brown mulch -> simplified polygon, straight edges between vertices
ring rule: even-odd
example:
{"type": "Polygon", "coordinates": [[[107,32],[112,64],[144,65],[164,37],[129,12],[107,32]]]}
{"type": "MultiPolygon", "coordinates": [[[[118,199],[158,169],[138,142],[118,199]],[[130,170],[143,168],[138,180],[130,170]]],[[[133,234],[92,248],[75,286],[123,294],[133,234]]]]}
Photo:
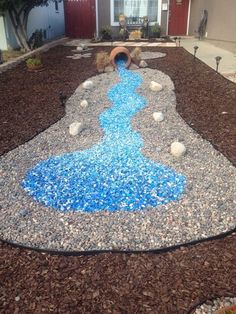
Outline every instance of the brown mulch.
{"type": "Polygon", "coordinates": [[[0,277],[1,286],[0,308],[3,313],[76,313],[128,313],[186,314],[196,304],[209,298],[213,298],[223,295],[232,296],[236,294],[236,257],[235,253],[236,241],[236,236],[229,236],[223,240],[218,240],[177,250],[171,253],[153,254],[121,254],[109,253],[92,256],[66,256],[53,256],[23,249],[13,248],[8,245],[2,245],[0,259],[1,266],[0,277]],[[21,297],[19,302],[14,301],[17,296],[21,297]]]}
{"type": "MultiPolygon", "coordinates": [[[[109,253],[92,256],[56,256],[17,248],[1,243],[0,266],[0,313],[128,313],[187,314],[192,307],[208,299],[226,295],[229,296],[236,295],[236,233],[219,240],[216,240],[194,245],[171,252],[159,254],[139,254],[109,253]]],[[[58,100],[58,92],[62,91],[69,96],[82,81],[96,73],[91,59],[73,60],[64,58],[71,52],[71,47],[56,47],[43,54],[44,71],[36,74],[27,72],[24,63],[0,75],[1,122],[1,153],[7,152],[33,137],[63,116],[64,110],[58,100]]],[[[148,61],[150,67],[160,69],[170,76],[175,83],[178,111],[186,121],[234,163],[236,159],[235,119],[236,85],[228,81],[199,61],[195,60],[181,48],[155,49],[167,53],[167,57],[148,61]],[[223,111],[228,113],[222,115],[223,111]]],[[[93,53],[101,49],[96,47],[93,53]]]]}

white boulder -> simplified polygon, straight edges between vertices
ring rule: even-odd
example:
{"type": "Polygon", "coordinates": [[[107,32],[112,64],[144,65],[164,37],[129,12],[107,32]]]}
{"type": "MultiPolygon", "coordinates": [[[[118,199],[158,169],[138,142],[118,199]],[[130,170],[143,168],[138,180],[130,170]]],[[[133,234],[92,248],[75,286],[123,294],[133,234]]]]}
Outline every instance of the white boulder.
{"type": "Polygon", "coordinates": [[[109,73],[109,72],[113,72],[114,70],[113,66],[109,66],[111,65],[107,66],[106,66],[104,70],[104,72],[109,73]]]}
{"type": "Polygon", "coordinates": [[[184,155],[186,152],[186,148],[184,144],[180,142],[176,141],[177,142],[173,142],[171,145],[171,154],[176,157],[180,157],[184,155]]]}
{"type": "Polygon", "coordinates": [[[87,108],[88,107],[88,103],[87,100],[83,100],[80,102],[80,106],[83,108],[87,108]]]}
{"type": "Polygon", "coordinates": [[[84,89],[91,90],[92,89],[94,84],[93,83],[92,81],[88,80],[84,82],[82,86],[83,86],[84,89]]]}
{"type": "Polygon", "coordinates": [[[79,122],[73,122],[71,125],[70,123],[69,130],[70,135],[75,136],[79,134],[84,128],[84,127],[83,123],[79,122]]]}
{"type": "Polygon", "coordinates": [[[162,112],[154,112],[153,115],[154,120],[157,122],[162,122],[164,120],[164,116],[162,112]]]}
{"type": "Polygon", "coordinates": [[[85,43],[81,43],[80,45],[83,50],[87,49],[87,45],[85,43]]]}
{"type": "Polygon", "coordinates": [[[146,61],[145,60],[141,60],[139,66],[141,68],[146,68],[148,65],[146,61]]]}
{"type": "Polygon", "coordinates": [[[164,87],[160,84],[154,81],[151,81],[150,85],[150,89],[155,92],[158,92],[162,90],[163,88],[164,87]]]}
{"type": "Polygon", "coordinates": [[[75,49],[80,52],[84,50],[83,49],[81,46],[79,46],[75,49]]]}

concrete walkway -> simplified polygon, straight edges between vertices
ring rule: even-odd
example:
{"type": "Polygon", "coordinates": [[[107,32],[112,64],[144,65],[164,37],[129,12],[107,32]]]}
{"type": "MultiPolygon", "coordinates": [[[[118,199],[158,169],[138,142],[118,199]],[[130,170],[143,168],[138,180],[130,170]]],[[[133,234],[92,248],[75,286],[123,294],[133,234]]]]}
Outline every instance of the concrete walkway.
{"type": "Polygon", "coordinates": [[[194,38],[182,38],[181,42],[181,46],[185,48],[188,51],[193,54],[194,50],[193,48],[194,46],[198,46],[200,48],[198,48],[196,56],[205,63],[214,69],[216,69],[216,63],[215,58],[216,56],[220,56],[223,58],[220,62],[219,68],[219,72],[227,78],[235,82],[236,84],[236,54],[221,48],[215,46],[211,43],[207,41],[201,40],[199,41],[198,39],[194,38]]]}

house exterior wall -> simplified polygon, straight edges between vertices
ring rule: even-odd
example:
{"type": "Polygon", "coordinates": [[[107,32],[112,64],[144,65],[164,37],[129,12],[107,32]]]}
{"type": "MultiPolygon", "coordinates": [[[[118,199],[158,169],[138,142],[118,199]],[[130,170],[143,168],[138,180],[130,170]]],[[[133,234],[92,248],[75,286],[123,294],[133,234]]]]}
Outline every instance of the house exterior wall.
{"type": "MultiPolygon", "coordinates": [[[[107,26],[111,27],[113,35],[116,36],[119,34],[119,26],[111,26],[111,15],[110,13],[111,9],[111,5],[110,0],[101,0],[103,1],[98,0],[98,26],[99,30],[98,32],[100,35],[100,31],[103,26],[107,26]]],[[[162,10],[161,13],[161,23],[162,35],[166,35],[167,25],[167,10],[162,10]]],[[[162,0],[162,4],[163,3],[168,3],[168,0],[162,0]]]]}
{"type": "Polygon", "coordinates": [[[168,27],[167,22],[168,24],[168,0],[162,0],[161,17],[161,35],[167,35],[168,27]],[[164,7],[165,3],[167,5],[167,9],[166,11],[164,7]]]}
{"type": "Polygon", "coordinates": [[[7,41],[6,37],[5,28],[4,16],[2,15],[0,15],[0,50],[7,50],[7,41]]]}
{"type": "Polygon", "coordinates": [[[63,2],[58,2],[58,11],[56,11],[55,7],[55,3],[51,2],[48,6],[38,7],[34,8],[30,13],[28,22],[27,31],[27,32],[29,38],[36,29],[41,29],[46,31],[46,35],[47,35],[46,39],[53,39],[61,36],[64,35],[65,31],[64,14],[64,7],[63,2]]]}
{"type": "MultiPolygon", "coordinates": [[[[64,7],[63,2],[58,2],[58,12],[56,12],[55,7],[55,3],[50,3],[49,6],[39,7],[35,8],[30,12],[28,22],[27,31],[28,39],[36,29],[41,29],[46,31],[46,40],[57,38],[65,34],[64,15],[64,7]]],[[[3,18],[0,17],[0,49],[11,49],[18,48],[18,46],[8,14],[5,12],[3,18]],[[4,43],[4,38],[5,36],[6,43],[4,43]],[[4,25],[4,28],[1,26],[4,25]]]]}
{"type": "Polygon", "coordinates": [[[236,42],[236,21],[235,17],[236,7],[236,0],[192,0],[191,7],[190,19],[189,32],[190,35],[197,35],[196,31],[198,27],[201,17],[202,12],[205,8],[208,12],[208,20],[206,32],[207,32],[207,38],[210,39],[220,40],[227,41],[236,42]]]}

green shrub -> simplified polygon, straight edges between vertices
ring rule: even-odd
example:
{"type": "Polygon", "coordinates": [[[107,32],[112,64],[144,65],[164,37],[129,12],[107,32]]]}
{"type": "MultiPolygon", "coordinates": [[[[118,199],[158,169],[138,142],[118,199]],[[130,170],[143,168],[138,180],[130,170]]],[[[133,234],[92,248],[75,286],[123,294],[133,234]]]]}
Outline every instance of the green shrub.
{"type": "Polygon", "coordinates": [[[42,64],[42,62],[40,58],[34,57],[32,58],[30,58],[26,60],[26,64],[28,67],[37,66],[41,66],[42,64]]]}

